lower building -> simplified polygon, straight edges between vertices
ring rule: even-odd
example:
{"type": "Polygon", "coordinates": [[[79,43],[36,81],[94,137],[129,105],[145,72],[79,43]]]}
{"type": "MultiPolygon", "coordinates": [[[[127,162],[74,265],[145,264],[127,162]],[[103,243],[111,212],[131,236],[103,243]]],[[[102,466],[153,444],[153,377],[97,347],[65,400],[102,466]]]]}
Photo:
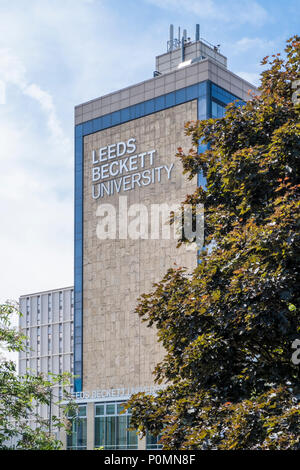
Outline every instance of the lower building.
{"type": "MultiPolygon", "coordinates": [[[[21,296],[19,300],[19,308],[22,315],[19,321],[20,330],[26,337],[26,346],[25,350],[19,353],[19,374],[31,373],[35,375],[39,373],[43,374],[45,378],[52,377],[48,374],[60,374],[66,372],[73,374],[73,352],[74,334],[73,327],[74,305],[74,290],[72,286],[66,288],[58,289],[31,294],[21,296]]],[[[61,408],[55,404],[63,399],[62,387],[56,385],[48,391],[51,398],[51,412],[53,415],[60,416],[62,412],[61,408]]],[[[46,420],[49,419],[50,407],[45,405],[40,405],[36,410],[40,417],[46,420]]],[[[28,417],[32,422],[32,426],[35,426],[34,418],[28,417]]],[[[73,392],[71,386],[69,392],[73,392]]]]}
{"type": "Polygon", "coordinates": [[[130,410],[124,411],[124,405],[128,400],[132,394],[140,392],[155,394],[160,387],[147,387],[124,389],[96,390],[90,394],[82,392],[73,393],[78,405],[78,411],[75,416],[70,416],[72,432],[61,437],[66,449],[69,450],[90,450],[100,448],[107,450],[131,450],[129,449],[143,450],[160,449],[159,438],[147,434],[146,438],[141,438],[136,431],[129,431],[130,419],[130,410]]]}

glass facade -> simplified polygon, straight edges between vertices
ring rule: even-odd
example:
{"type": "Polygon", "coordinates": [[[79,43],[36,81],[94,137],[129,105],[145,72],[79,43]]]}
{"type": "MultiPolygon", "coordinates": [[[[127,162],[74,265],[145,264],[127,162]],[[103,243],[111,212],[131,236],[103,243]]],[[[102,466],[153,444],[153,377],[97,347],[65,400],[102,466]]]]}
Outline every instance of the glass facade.
{"type": "Polygon", "coordinates": [[[68,415],[71,422],[71,432],[67,436],[67,450],[86,450],[87,446],[87,424],[86,405],[78,405],[78,411],[77,415],[68,415]]]}
{"type": "Polygon", "coordinates": [[[134,449],[138,449],[138,440],[136,432],[128,430],[130,423],[130,414],[128,411],[124,412],[124,407],[122,403],[99,403],[95,405],[95,448],[102,447],[107,450],[112,449],[119,450],[134,449]]]}
{"type": "Polygon", "coordinates": [[[225,108],[224,106],[219,104],[214,101],[212,103],[212,118],[219,118],[223,117],[225,112],[225,108]]]}
{"type": "Polygon", "coordinates": [[[220,87],[213,83],[211,83],[211,96],[212,100],[220,101],[222,103],[226,105],[233,102],[233,101],[237,101],[237,104],[244,104],[244,102],[238,97],[234,95],[228,91],[220,87]]]}

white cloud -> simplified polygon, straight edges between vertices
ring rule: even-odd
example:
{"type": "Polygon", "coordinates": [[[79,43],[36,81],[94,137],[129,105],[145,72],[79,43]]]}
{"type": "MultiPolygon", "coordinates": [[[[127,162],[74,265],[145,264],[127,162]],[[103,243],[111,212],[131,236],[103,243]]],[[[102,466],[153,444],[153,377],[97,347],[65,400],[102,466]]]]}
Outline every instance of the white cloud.
{"type": "Polygon", "coordinates": [[[47,92],[43,90],[37,85],[33,83],[23,88],[23,92],[27,95],[34,99],[38,102],[45,113],[47,121],[48,127],[54,138],[60,141],[61,145],[65,146],[67,145],[70,149],[70,144],[69,140],[65,136],[58,118],[56,112],[52,96],[47,92]]]}
{"type": "Polygon", "coordinates": [[[40,88],[40,86],[35,83],[28,83],[26,77],[26,68],[20,59],[7,49],[0,49],[0,77],[3,83],[15,85],[26,95],[37,101],[45,113],[48,127],[54,138],[61,141],[65,145],[70,145],[70,142],[66,139],[57,115],[52,96],[46,91],[40,88]]]}
{"type": "Polygon", "coordinates": [[[67,0],[28,0],[24,9],[24,0],[16,0],[8,4],[0,3],[0,26],[1,30],[0,57],[0,79],[5,84],[6,98],[5,104],[0,105],[0,125],[1,133],[0,158],[1,169],[0,184],[0,209],[1,213],[0,254],[2,268],[1,275],[1,301],[11,298],[18,299],[19,295],[73,284],[73,105],[145,78],[145,67],[154,60],[153,51],[160,43],[160,39],[152,37],[156,25],[149,25],[148,29],[141,25],[143,33],[133,50],[131,45],[136,39],[136,28],[129,28],[124,42],[123,18],[112,10],[106,10],[101,1],[67,0]],[[124,57],[129,57],[130,63],[129,67],[124,57]]]}
{"type": "Polygon", "coordinates": [[[2,272],[1,287],[1,302],[5,301],[8,297],[17,300],[20,294],[72,284],[73,254],[73,236],[72,171],[72,147],[70,139],[64,132],[57,114],[52,95],[41,88],[38,84],[29,82],[25,66],[17,55],[7,48],[1,48],[0,53],[0,76],[6,86],[6,101],[0,108],[1,145],[0,150],[1,173],[0,196],[1,224],[0,245],[2,272]],[[58,193],[66,188],[70,196],[60,200],[58,193]],[[40,111],[31,106],[32,99],[38,104],[40,111]],[[28,105],[32,111],[24,113],[28,105]],[[64,180],[56,175],[63,174],[64,180]]]}
{"type": "Polygon", "coordinates": [[[270,13],[265,10],[256,0],[228,0],[225,2],[222,0],[179,0],[147,0],[147,2],[164,9],[181,12],[183,11],[195,14],[199,20],[209,19],[217,21],[219,20],[233,25],[236,21],[238,25],[242,24],[261,25],[270,20],[270,13]]]}
{"type": "Polygon", "coordinates": [[[255,50],[257,53],[261,53],[261,51],[266,50],[271,50],[274,46],[274,41],[271,41],[260,38],[251,38],[245,37],[241,39],[234,43],[233,52],[234,53],[236,53],[247,52],[251,50],[255,50]]]}
{"type": "Polygon", "coordinates": [[[46,162],[51,160],[52,152],[58,146],[51,144],[51,139],[43,141],[44,137],[36,135],[33,128],[27,124],[23,129],[20,122],[16,123],[5,116],[0,121],[0,127],[4,137],[1,141],[0,151],[1,177],[0,193],[1,231],[0,237],[1,241],[1,301],[5,301],[7,297],[17,299],[19,295],[41,290],[72,284],[73,272],[73,217],[72,188],[73,172],[63,163],[56,168],[63,173],[63,181],[56,181],[49,177],[49,167],[46,162]],[[69,197],[59,199],[58,194],[61,185],[70,193],[69,197]],[[33,155],[31,166],[29,163],[30,151],[33,155]]]}

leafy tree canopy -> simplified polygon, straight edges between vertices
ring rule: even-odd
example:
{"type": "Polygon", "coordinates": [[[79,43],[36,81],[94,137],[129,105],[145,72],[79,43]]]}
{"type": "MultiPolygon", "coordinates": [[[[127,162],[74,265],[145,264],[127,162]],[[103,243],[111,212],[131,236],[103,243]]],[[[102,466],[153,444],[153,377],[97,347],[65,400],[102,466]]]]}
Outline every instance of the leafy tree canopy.
{"type": "Polygon", "coordinates": [[[191,178],[202,170],[207,182],[206,190],[199,188],[183,203],[205,204],[205,246],[214,246],[212,250],[203,250],[200,255],[199,264],[191,275],[182,268],[170,270],[152,293],[142,296],[137,311],[143,320],[157,328],[158,336],[166,351],[165,357],[155,370],[156,381],[166,383],[166,388],[155,396],[136,395],[129,402],[132,413],[132,425],[142,432],[149,431],[160,436],[165,449],[299,449],[300,410],[299,365],[292,358],[294,340],[300,339],[299,304],[299,166],[300,142],[299,107],[292,98],[294,81],[299,80],[300,50],[300,37],[296,36],[287,41],[284,58],[279,54],[264,58],[262,64],[269,66],[261,75],[259,94],[254,96],[244,106],[228,105],[224,118],[186,123],[186,133],[192,138],[192,147],[187,155],[178,148],[178,157],[182,160],[184,171],[191,178]],[[209,148],[203,153],[197,153],[199,139],[209,148]]]}
{"type": "MultiPolygon", "coordinates": [[[[59,383],[63,387],[65,396],[68,397],[67,387],[70,383],[68,374],[52,375],[49,380],[44,378],[41,374],[35,375],[29,373],[19,377],[16,372],[16,364],[2,355],[0,359],[0,449],[15,448],[19,449],[52,450],[62,448],[62,443],[54,437],[54,431],[68,426],[68,421],[53,415],[51,421],[42,419],[36,411],[37,405],[49,405],[52,398],[51,391],[54,385],[59,383]],[[35,422],[35,428],[31,427],[29,418],[35,422]]],[[[24,350],[24,336],[11,327],[11,316],[19,313],[13,305],[0,305],[0,346],[10,352],[19,352],[24,350]]],[[[71,400],[67,408],[73,409],[74,405],[71,400]]],[[[54,400],[53,404],[59,401],[54,400]]]]}

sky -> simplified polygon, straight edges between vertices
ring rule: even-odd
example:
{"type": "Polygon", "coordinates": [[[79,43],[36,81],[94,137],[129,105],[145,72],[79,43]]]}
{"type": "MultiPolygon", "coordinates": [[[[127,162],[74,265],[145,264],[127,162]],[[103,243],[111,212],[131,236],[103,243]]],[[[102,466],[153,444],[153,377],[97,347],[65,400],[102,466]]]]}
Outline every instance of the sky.
{"type": "Polygon", "coordinates": [[[194,38],[196,22],[200,24],[200,36],[212,43],[221,45],[221,52],[228,57],[228,68],[254,84],[259,83],[260,61],[264,56],[283,50],[286,39],[299,32],[300,0],[129,0],[0,0],[0,212],[1,216],[0,245],[0,303],[10,299],[18,300],[20,295],[73,285],[73,117],[75,105],[152,77],[156,55],[166,52],[170,23],[188,30],[188,36],[194,38]]]}

